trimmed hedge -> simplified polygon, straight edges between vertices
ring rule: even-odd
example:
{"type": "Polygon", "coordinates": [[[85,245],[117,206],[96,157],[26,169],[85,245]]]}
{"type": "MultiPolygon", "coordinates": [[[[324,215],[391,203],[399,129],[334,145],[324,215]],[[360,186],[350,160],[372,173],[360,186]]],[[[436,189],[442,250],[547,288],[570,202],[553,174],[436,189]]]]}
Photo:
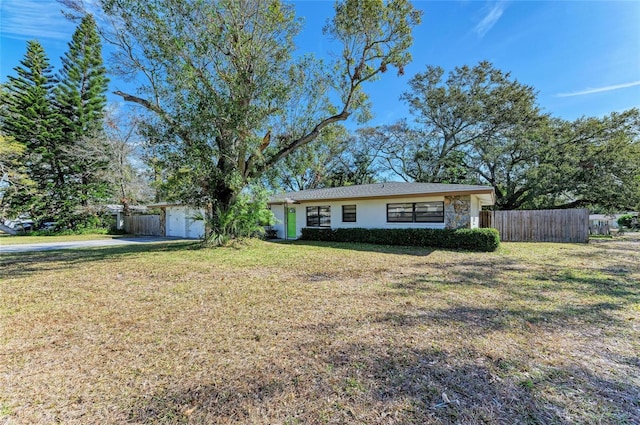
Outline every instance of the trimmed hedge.
{"type": "Polygon", "coordinates": [[[305,240],[336,242],[351,242],[390,245],[419,246],[437,248],[470,250],[491,252],[497,249],[500,243],[498,230],[491,228],[459,229],[429,229],[411,228],[389,229],[376,228],[372,229],[358,228],[342,228],[332,229],[302,228],[300,239],[305,240]]]}

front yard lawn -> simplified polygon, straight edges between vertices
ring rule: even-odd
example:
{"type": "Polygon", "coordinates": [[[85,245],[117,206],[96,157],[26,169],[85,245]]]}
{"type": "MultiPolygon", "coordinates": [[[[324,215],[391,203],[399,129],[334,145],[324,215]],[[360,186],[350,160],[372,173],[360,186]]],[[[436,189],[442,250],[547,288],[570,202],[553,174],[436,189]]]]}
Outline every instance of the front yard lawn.
{"type": "Polygon", "coordinates": [[[203,249],[181,243],[22,254],[0,256],[0,423],[118,424],[122,423],[379,424],[581,423],[640,424],[640,240],[597,240],[587,245],[504,243],[496,253],[475,253],[345,244],[252,242],[241,248],[203,249]]]}

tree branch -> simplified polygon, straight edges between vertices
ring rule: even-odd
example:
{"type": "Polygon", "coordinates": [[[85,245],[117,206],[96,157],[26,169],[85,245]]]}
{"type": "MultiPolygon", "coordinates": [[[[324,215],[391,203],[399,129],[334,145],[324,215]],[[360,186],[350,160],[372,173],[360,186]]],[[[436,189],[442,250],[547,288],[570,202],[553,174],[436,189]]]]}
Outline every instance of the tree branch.
{"type": "Polygon", "coordinates": [[[167,124],[173,128],[176,132],[185,142],[189,143],[190,139],[189,134],[182,129],[171,116],[158,105],[151,102],[146,99],[117,90],[112,93],[116,95],[122,97],[125,101],[139,104],[148,110],[155,113],[163,119],[167,124]]]}
{"type": "Polygon", "coordinates": [[[334,115],[323,120],[318,124],[308,133],[290,143],[281,149],[267,161],[263,163],[259,170],[251,171],[249,175],[252,177],[260,176],[259,175],[270,168],[281,159],[285,157],[298,148],[307,144],[317,138],[323,128],[335,122],[346,120],[350,114],[346,108],[338,114],[334,115]]]}

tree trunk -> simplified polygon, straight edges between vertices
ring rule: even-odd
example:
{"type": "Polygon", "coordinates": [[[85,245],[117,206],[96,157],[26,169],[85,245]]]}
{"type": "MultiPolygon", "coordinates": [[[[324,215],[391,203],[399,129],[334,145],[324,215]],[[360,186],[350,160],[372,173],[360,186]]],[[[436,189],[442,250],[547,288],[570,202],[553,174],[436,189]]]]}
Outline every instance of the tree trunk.
{"type": "Polygon", "coordinates": [[[205,205],[205,240],[208,240],[210,236],[225,233],[228,229],[224,229],[224,222],[225,217],[232,207],[238,196],[238,191],[233,188],[223,180],[219,180],[210,191],[210,199],[213,200],[205,205]]]}

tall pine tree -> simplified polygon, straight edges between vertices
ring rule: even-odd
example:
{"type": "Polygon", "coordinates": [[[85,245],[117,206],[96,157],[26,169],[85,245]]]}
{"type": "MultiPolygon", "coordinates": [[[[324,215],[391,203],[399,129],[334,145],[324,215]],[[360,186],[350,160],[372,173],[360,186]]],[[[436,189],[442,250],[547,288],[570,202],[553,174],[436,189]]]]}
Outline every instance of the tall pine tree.
{"type": "Polygon", "coordinates": [[[65,195],[67,169],[62,160],[64,155],[61,149],[60,117],[53,103],[53,91],[56,80],[52,73],[52,68],[45,52],[39,41],[28,41],[25,57],[15,69],[17,76],[9,76],[5,94],[2,99],[3,107],[2,132],[6,136],[25,146],[24,166],[27,174],[34,183],[29,189],[13,192],[4,202],[8,204],[10,210],[17,212],[30,212],[34,218],[56,217],[71,210],[65,195]]]}
{"type": "Polygon", "coordinates": [[[70,172],[68,179],[69,186],[73,192],[72,196],[82,205],[103,200],[108,196],[109,183],[106,174],[109,160],[108,151],[104,136],[104,119],[107,100],[106,93],[108,82],[102,56],[100,40],[94,19],[91,15],[85,15],[72,37],[68,51],[62,59],[62,67],[59,77],[59,83],[56,89],[56,101],[61,114],[64,145],[67,151],[67,159],[70,172]]]}

